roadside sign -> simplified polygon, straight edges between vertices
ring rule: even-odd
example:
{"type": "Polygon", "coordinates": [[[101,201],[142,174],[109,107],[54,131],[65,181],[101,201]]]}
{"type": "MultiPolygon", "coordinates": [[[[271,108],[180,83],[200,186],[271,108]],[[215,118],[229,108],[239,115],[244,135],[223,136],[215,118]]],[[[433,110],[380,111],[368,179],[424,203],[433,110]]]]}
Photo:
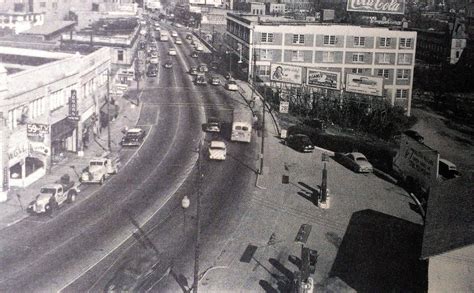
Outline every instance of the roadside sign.
{"type": "Polygon", "coordinates": [[[280,138],[283,139],[287,138],[287,130],[285,129],[281,129],[280,138]]]}
{"type": "Polygon", "coordinates": [[[321,160],[322,158],[322,162],[328,162],[329,160],[329,155],[326,153],[322,153],[321,160]]]}
{"type": "Polygon", "coordinates": [[[282,113],[288,113],[289,109],[289,102],[281,101],[280,100],[279,112],[282,113]]]}

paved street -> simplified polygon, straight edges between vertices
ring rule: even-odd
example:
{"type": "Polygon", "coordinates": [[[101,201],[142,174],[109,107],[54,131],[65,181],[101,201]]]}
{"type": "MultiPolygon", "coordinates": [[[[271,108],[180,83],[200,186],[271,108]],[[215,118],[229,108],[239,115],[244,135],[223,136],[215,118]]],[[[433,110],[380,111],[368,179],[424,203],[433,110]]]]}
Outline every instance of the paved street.
{"type": "MultiPolygon", "coordinates": [[[[22,216],[0,230],[0,275],[0,291],[25,292],[37,291],[95,292],[116,286],[121,282],[140,285],[139,289],[160,292],[177,292],[192,285],[195,238],[196,205],[198,190],[198,145],[202,142],[201,162],[202,170],[200,288],[205,292],[241,291],[266,292],[287,291],[294,272],[298,269],[301,246],[294,240],[301,223],[313,225],[306,246],[319,251],[319,259],[313,279],[322,287],[330,276],[338,275],[357,291],[382,291],[388,287],[398,291],[416,291],[424,286],[416,279],[424,273],[425,265],[415,259],[421,242],[421,217],[410,208],[411,200],[402,189],[375,176],[356,174],[332,160],[326,163],[329,171],[330,209],[324,210],[313,204],[311,197],[320,190],[323,149],[310,154],[302,154],[282,144],[270,115],[266,116],[264,175],[256,177],[261,137],[261,131],[253,131],[251,144],[229,142],[233,108],[247,109],[252,90],[246,82],[238,81],[239,92],[226,91],[223,86],[196,86],[188,71],[208,58],[190,58],[193,50],[185,37],[186,29],[179,29],[183,45],[177,45],[170,41],[157,43],[160,59],[157,77],[146,78],[140,82],[140,93],[132,87],[131,95],[139,95],[141,106],[133,110],[123,101],[123,113],[113,129],[114,149],[120,137],[120,126],[136,124],[147,131],[147,137],[139,149],[122,149],[120,155],[125,166],[102,186],[83,186],[79,201],[49,217],[22,216]],[[228,155],[224,162],[209,161],[206,156],[208,142],[216,136],[202,132],[202,124],[213,116],[223,122],[223,131],[218,137],[226,142],[228,155]],[[132,277],[127,267],[154,267],[149,274],[132,277]],[[240,260],[249,244],[256,246],[256,252],[247,263],[240,260]],[[180,208],[183,196],[189,196],[191,204],[187,211],[180,208]],[[164,62],[172,59],[173,69],[164,68],[164,62]],[[177,56],[167,56],[170,48],[177,48],[177,56]],[[289,175],[290,184],[282,184],[283,174],[289,175]],[[407,267],[411,274],[402,278],[402,270],[407,267]],[[392,278],[382,278],[396,272],[392,278]],[[374,282],[362,282],[368,278],[374,282]]],[[[261,112],[262,103],[258,101],[253,111],[261,112]]]]}

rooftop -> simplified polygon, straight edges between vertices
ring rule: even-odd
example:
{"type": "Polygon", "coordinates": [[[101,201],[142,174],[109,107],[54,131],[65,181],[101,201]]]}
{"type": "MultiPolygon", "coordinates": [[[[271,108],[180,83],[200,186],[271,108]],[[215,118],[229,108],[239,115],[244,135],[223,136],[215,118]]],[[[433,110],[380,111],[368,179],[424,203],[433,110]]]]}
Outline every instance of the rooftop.
{"type": "Polygon", "coordinates": [[[23,34],[38,35],[48,35],[53,34],[62,30],[70,26],[72,26],[76,23],[73,21],[49,21],[44,24],[39,26],[34,26],[28,30],[27,30],[21,33],[23,34]]]}
{"type": "Polygon", "coordinates": [[[474,244],[474,198],[473,194],[474,186],[474,177],[471,173],[464,176],[446,181],[432,189],[428,203],[421,257],[424,259],[467,246],[474,244]]]}

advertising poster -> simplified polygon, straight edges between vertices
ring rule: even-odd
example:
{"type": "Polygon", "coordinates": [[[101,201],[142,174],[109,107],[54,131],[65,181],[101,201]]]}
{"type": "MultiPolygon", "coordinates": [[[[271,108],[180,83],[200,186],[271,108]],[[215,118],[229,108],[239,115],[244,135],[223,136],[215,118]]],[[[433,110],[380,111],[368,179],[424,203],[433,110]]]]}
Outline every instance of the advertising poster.
{"type": "Polygon", "coordinates": [[[370,95],[379,96],[383,96],[383,78],[380,77],[364,76],[352,74],[347,74],[346,83],[346,91],[356,93],[370,95]]]}
{"type": "Polygon", "coordinates": [[[405,0],[347,0],[347,11],[360,12],[380,13],[389,14],[405,14],[405,0]]]}
{"type": "Polygon", "coordinates": [[[280,64],[276,63],[278,64],[271,64],[271,69],[270,76],[272,81],[290,83],[298,84],[302,84],[302,67],[294,66],[290,65],[280,64]]]}
{"type": "Polygon", "coordinates": [[[340,73],[313,69],[308,68],[307,73],[307,85],[310,86],[325,88],[332,89],[340,89],[340,73]]]}

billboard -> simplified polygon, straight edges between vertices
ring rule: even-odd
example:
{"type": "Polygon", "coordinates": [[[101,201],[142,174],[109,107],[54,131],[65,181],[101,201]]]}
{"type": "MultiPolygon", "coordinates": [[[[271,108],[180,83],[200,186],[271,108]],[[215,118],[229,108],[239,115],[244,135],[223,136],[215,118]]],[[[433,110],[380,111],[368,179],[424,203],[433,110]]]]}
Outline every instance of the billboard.
{"type": "Polygon", "coordinates": [[[346,91],[349,92],[364,94],[368,95],[381,96],[383,95],[383,78],[380,77],[364,76],[352,74],[347,74],[346,83],[346,91]]]}
{"type": "Polygon", "coordinates": [[[271,64],[271,74],[270,76],[272,81],[282,82],[287,83],[301,84],[302,82],[302,67],[294,66],[290,65],[280,64],[276,63],[278,64],[271,64]]]}
{"type": "Polygon", "coordinates": [[[340,89],[340,73],[320,70],[316,69],[312,69],[308,68],[307,71],[307,84],[308,86],[312,86],[331,89],[340,89]]]}
{"type": "Polygon", "coordinates": [[[78,114],[77,95],[77,91],[75,90],[71,90],[71,94],[69,98],[69,112],[68,119],[74,121],[78,121],[80,120],[80,116],[78,114]]]}
{"type": "Polygon", "coordinates": [[[347,11],[362,12],[378,13],[391,14],[404,14],[405,10],[405,0],[347,0],[347,11]]]}

